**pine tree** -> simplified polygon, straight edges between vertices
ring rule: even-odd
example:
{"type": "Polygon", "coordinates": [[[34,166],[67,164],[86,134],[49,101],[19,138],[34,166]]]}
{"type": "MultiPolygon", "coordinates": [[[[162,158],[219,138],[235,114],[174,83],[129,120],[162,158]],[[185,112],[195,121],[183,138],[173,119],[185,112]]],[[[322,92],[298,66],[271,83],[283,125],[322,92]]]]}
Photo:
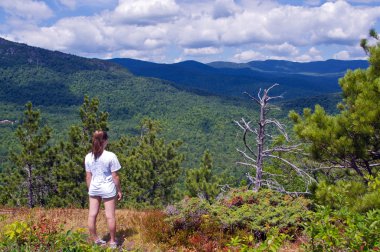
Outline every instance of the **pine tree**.
{"type": "Polygon", "coordinates": [[[97,98],[90,99],[86,95],[80,110],[81,125],[72,125],[69,132],[68,140],[60,142],[56,149],[57,157],[57,166],[54,174],[57,182],[56,192],[50,201],[50,205],[58,207],[70,206],[83,207],[86,205],[88,196],[85,180],[84,158],[91,148],[91,141],[92,135],[95,130],[108,130],[108,113],[99,111],[99,99],[97,98]]]}
{"type": "MultiPolygon", "coordinates": [[[[289,115],[295,123],[294,129],[298,136],[309,144],[309,149],[314,159],[325,164],[325,168],[332,168],[342,170],[349,169],[358,175],[367,182],[366,175],[372,175],[379,169],[380,163],[380,108],[379,104],[380,98],[380,43],[373,45],[369,45],[367,40],[362,40],[361,45],[368,54],[370,66],[366,70],[360,69],[352,71],[348,71],[344,77],[339,81],[343,94],[343,100],[338,106],[340,112],[335,115],[328,115],[321,106],[316,105],[313,113],[310,109],[305,109],[302,116],[293,111],[289,115]]],[[[370,34],[375,40],[379,40],[377,33],[371,29],[370,34]]]]}
{"type": "Polygon", "coordinates": [[[206,200],[210,201],[216,197],[220,191],[218,187],[220,184],[220,180],[215,176],[213,176],[212,171],[213,164],[212,159],[210,152],[206,150],[203,155],[201,160],[200,167],[196,169],[191,169],[187,171],[186,175],[185,186],[187,190],[188,195],[193,197],[198,196],[205,198],[206,200]]]}
{"type": "Polygon", "coordinates": [[[140,125],[141,135],[137,138],[137,142],[136,146],[132,146],[128,156],[120,155],[120,160],[122,164],[123,168],[120,173],[123,177],[122,188],[126,196],[126,201],[128,205],[133,204],[136,206],[153,206],[158,207],[172,202],[176,194],[176,184],[181,173],[180,165],[183,159],[183,155],[179,154],[177,150],[181,143],[177,140],[166,144],[164,139],[157,137],[160,130],[158,122],[150,119],[144,119],[140,125]]]}
{"type": "Polygon", "coordinates": [[[45,205],[49,195],[53,189],[52,178],[53,156],[53,150],[48,143],[51,137],[51,129],[47,126],[41,127],[41,120],[40,111],[34,110],[31,102],[27,102],[21,125],[16,129],[16,135],[22,147],[20,152],[11,152],[11,159],[17,167],[11,176],[20,178],[19,183],[20,189],[27,193],[20,193],[22,196],[27,198],[27,205],[31,208],[37,205],[45,205]]]}

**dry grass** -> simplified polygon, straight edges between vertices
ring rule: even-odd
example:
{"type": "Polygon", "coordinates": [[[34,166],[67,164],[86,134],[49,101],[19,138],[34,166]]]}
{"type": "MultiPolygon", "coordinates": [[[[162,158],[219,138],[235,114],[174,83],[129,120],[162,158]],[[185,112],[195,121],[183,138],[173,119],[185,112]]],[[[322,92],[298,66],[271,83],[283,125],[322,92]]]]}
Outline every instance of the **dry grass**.
{"type": "MultiPolygon", "coordinates": [[[[64,230],[74,229],[75,230],[79,228],[83,229],[87,229],[87,221],[88,209],[45,209],[41,208],[29,209],[24,208],[20,209],[10,209],[0,208],[0,234],[5,225],[18,221],[35,222],[44,218],[51,220],[59,225],[63,225],[64,230]]],[[[144,235],[144,220],[153,214],[155,215],[155,211],[137,211],[124,209],[116,210],[117,226],[117,238],[122,247],[129,250],[137,249],[143,251],[161,251],[158,246],[158,245],[148,241],[144,235]]],[[[101,210],[98,216],[97,223],[98,235],[108,241],[109,235],[104,210],[101,210]]]]}
{"type": "MultiPolygon", "coordinates": [[[[196,252],[196,249],[186,248],[173,248],[169,249],[168,244],[156,244],[152,242],[165,233],[167,228],[161,220],[165,216],[159,211],[137,211],[125,209],[116,209],[117,227],[117,238],[123,249],[130,250],[155,252],[158,251],[168,251],[172,252],[179,251],[196,252]]],[[[29,209],[25,208],[15,209],[6,209],[0,207],[0,234],[5,226],[16,221],[23,221],[35,223],[43,219],[47,219],[59,226],[62,225],[64,230],[87,229],[87,221],[88,209],[45,209],[41,208],[29,209]]],[[[108,230],[104,210],[101,210],[98,216],[97,223],[97,228],[99,236],[106,240],[109,240],[108,230]]],[[[282,252],[288,252],[303,251],[300,246],[304,241],[300,238],[295,242],[286,244],[279,250],[282,252]]]]}

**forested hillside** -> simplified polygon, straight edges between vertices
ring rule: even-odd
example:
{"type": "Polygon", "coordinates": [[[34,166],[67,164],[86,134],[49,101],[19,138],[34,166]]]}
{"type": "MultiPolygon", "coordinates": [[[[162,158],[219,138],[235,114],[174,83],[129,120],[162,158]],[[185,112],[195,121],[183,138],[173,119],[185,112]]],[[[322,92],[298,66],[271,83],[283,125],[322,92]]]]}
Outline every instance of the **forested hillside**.
{"type": "Polygon", "coordinates": [[[53,129],[54,139],[66,138],[69,127],[79,121],[79,115],[78,110],[83,101],[84,94],[93,97],[98,97],[100,101],[100,108],[110,113],[110,131],[111,139],[116,139],[123,135],[134,135],[139,133],[137,126],[142,118],[149,117],[160,121],[163,129],[162,134],[168,141],[177,139],[183,141],[181,148],[185,155],[183,167],[191,167],[198,163],[203,151],[209,149],[212,154],[223,153],[215,156],[215,166],[218,171],[232,171],[235,167],[236,155],[235,148],[239,141],[236,137],[237,129],[233,122],[243,116],[255,118],[256,112],[254,106],[250,101],[235,103],[233,99],[226,99],[214,96],[200,96],[176,88],[164,81],[158,79],[139,77],[134,76],[127,70],[113,63],[94,59],[87,59],[58,52],[54,52],[8,41],[2,39],[0,45],[0,120],[16,121],[14,124],[0,124],[3,142],[1,146],[1,165],[7,160],[8,150],[15,148],[14,131],[19,123],[25,103],[30,101],[41,110],[43,122],[49,124],[53,129]]]}

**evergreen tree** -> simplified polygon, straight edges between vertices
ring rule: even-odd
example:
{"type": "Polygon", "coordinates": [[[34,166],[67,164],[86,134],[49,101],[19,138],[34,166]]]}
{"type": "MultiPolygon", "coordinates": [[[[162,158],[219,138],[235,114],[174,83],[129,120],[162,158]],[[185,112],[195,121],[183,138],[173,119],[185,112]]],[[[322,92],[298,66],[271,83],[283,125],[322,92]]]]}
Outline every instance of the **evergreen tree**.
{"type": "MultiPolygon", "coordinates": [[[[370,65],[366,70],[360,69],[352,71],[348,71],[344,77],[339,81],[343,94],[343,101],[337,106],[340,110],[339,114],[335,115],[328,115],[321,106],[316,105],[313,113],[310,109],[304,109],[303,116],[298,114],[293,111],[289,114],[295,123],[294,129],[299,137],[309,143],[309,149],[314,159],[321,162],[325,163],[327,167],[342,169],[348,168],[367,181],[366,176],[374,174],[379,167],[380,155],[380,108],[379,104],[380,98],[380,43],[370,46],[366,40],[362,40],[361,44],[365,50],[369,55],[369,61],[370,65]]],[[[370,34],[374,39],[379,40],[377,33],[371,30],[370,34]]]]}
{"type": "Polygon", "coordinates": [[[68,137],[68,141],[62,141],[56,149],[57,157],[57,167],[55,170],[55,176],[57,183],[56,192],[50,201],[50,205],[59,207],[70,206],[83,207],[86,205],[88,196],[85,180],[84,158],[91,148],[91,141],[92,135],[95,130],[108,130],[107,124],[108,117],[108,113],[99,111],[99,99],[97,98],[89,99],[89,97],[85,95],[84,101],[80,109],[81,125],[77,125],[71,126],[68,137]]]}
{"type": "Polygon", "coordinates": [[[218,187],[220,183],[220,179],[217,179],[217,177],[213,176],[212,171],[213,164],[212,159],[210,152],[206,150],[203,155],[201,160],[200,167],[196,169],[191,169],[187,171],[186,175],[185,186],[187,190],[188,195],[193,197],[198,196],[202,197],[209,201],[216,197],[220,190],[218,187]]]}
{"type": "Polygon", "coordinates": [[[180,165],[183,160],[183,155],[179,154],[177,150],[181,143],[177,140],[166,144],[164,139],[157,137],[160,130],[158,122],[150,119],[146,119],[141,122],[141,135],[137,139],[137,145],[132,147],[129,152],[128,156],[120,155],[120,160],[124,169],[121,170],[121,174],[124,178],[122,185],[122,190],[125,191],[126,199],[127,204],[133,204],[136,206],[153,206],[158,207],[169,203],[175,198],[176,192],[176,184],[181,173],[180,165]]]}
{"type": "Polygon", "coordinates": [[[92,138],[92,134],[97,130],[101,130],[108,131],[108,120],[109,114],[106,112],[99,111],[99,107],[100,103],[99,99],[96,97],[90,100],[88,96],[84,96],[84,101],[80,109],[80,116],[82,123],[80,127],[82,131],[82,141],[84,146],[91,144],[92,138]]]}
{"type": "Polygon", "coordinates": [[[51,137],[51,129],[47,126],[41,127],[41,118],[39,110],[34,110],[31,102],[27,102],[21,125],[16,129],[16,135],[22,147],[20,152],[11,152],[11,159],[17,167],[13,172],[5,173],[14,178],[18,178],[16,183],[13,182],[10,186],[13,190],[15,185],[18,185],[22,191],[19,195],[27,199],[27,205],[31,208],[37,205],[45,205],[47,200],[53,189],[53,181],[52,174],[53,161],[52,157],[54,156],[53,150],[48,143],[51,137]]]}

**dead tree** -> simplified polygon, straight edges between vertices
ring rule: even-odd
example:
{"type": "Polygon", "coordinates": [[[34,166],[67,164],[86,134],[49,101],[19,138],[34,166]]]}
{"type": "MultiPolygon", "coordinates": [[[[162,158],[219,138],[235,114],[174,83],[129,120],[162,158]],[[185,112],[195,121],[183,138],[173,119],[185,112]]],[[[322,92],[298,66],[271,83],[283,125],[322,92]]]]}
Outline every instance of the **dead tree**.
{"type": "Polygon", "coordinates": [[[251,121],[247,121],[243,118],[239,121],[234,121],[243,131],[243,140],[245,148],[244,150],[238,149],[237,150],[245,160],[244,162],[238,162],[238,164],[244,165],[253,168],[255,171],[255,178],[248,173],[246,175],[250,182],[250,185],[254,185],[254,191],[258,191],[262,186],[266,186],[270,188],[281,192],[299,194],[304,193],[308,193],[308,185],[315,180],[303,170],[293,163],[281,156],[280,153],[301,153],[300,145],[282,145],[273,147],[269,149],[267,147],[268,142],[276,137],[269,134],[267,131],[268,126],[274,126],[286,140],[286,142],[290,142],[284,126],[278,120],[271,118],[267,118],[268,113],[273,107],[268,102],[274,99],[282,98],[282,95],[272,97],[268,95],[269,91],[278,85],[276,83],[263,91],[260,89],[258,93],[257,98],[247,93],[246,94],[255,102],[260,106],[260,116],[257,128],[251,128],[251,121]],[[275,177],[280,175],[271,174],[264,172],[264,161],[268,158],[273,158],[281,161],[293,169],[300,176],[305,180],[307,186],[305,192],[289,192],[279,183],[277,181],[275,177]],[[256,148],[252,148],[248,142],[248,137],[252,132],[255,136],[256,148]],[[266,176],[265,180],[263,177],[264,173],[266,176]]]}

